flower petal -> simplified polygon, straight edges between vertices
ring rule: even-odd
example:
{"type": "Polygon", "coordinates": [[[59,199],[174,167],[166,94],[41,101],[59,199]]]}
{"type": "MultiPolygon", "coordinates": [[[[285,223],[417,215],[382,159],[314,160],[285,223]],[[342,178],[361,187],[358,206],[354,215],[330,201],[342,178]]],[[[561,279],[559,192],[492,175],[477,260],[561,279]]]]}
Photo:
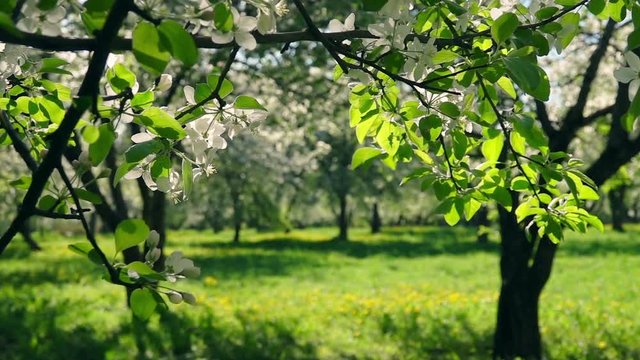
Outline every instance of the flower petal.
{"type": "Polygon", "coordinates": [[[628,83],[633,80],[637,78],[638,78],[638,73],[629,67],[623,67],[614,71],[614,77],[620,82],[624,83],[628,83]]]}
{"type": "Polygon", "coordinates": [[[638,90],[640,87],[640,79],[634,79],[629,85],[629,97],[630,101],[633,101],[634,98],[638,92],[638,90]]]}
{"type": "Polygon", "coordinates": [[[224,33],[217,31],[213,31],[211,37],[213,42],[219,44],[225,44],[229,43],[233,41],[233,34],[232,32],[224,33]]]}
{"type": "Polygon", "coordinates": [[[355,28],[355,15],[356,14],[352,13],[345,19],[344,26],[346,30],[354,30],[355,28]]]}
{"type": "Polygon", "coordinates": [[[257,43],[253,35],[248,32],[236,32],[235,35],[235,39],[238,44],[239,45],[244,48],[248,50],[253,50],[257,47],[257,43]]]}
{"type": "Polygon", "coordinates": [[[340,32],[344,31],[344,26],[340,21],[336,19],[333,19],[329,21],[327,32],[340,32]]]}
{"type": "Polygon", "coordinates": [[[630,51],[626,52],[624,56],[631,69],[633,69],[636,73],[640,73],[640,57],[634,53],[630,51]]]}
{"type": "Polygon", "coordinates": [[[195,97],[195,89],[191,86],[188,85],[184,87],[183,91],[186,99],[189,104],[194,105],[196,104],[195,97]]]}

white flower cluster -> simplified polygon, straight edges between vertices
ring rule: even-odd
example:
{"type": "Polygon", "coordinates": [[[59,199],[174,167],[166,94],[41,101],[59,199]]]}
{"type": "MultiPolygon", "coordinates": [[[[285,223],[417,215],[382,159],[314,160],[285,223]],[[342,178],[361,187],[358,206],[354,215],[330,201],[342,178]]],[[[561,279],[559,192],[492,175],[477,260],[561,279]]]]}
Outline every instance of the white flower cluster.
{"type": "Polygon", "coordinates": [[[213,16],[213,11],[209,2],[205,0],[201,0],[197,10],[200,19],[193,31],[196,32],[203,28],[212,29],[211,37],[214,43],[225,44],[235,41],[240,46],[248,50],[252,50],[256,48],[257,44],[256,40],[252,32],[256,30],[261,34],[265,34],[275,32],[277,27],[277,17],[284,15],[288,12],[286,0],[250,0],[247,2],[257,8],[257,17],[251,16],[240,13],[236,8],[232,7],[230,9],[233,20],[233,26],[231,31],[225,31],[216,28],[212,20],[213,16]]]}
{"type": "MultiPolygon", "coordinates": [[[[218,150],[227,149],[227,140],[223,137],[225,133],[230,141],[241,131],[246,128],[253,129],[268,116],[268,112],[261,110],[252,110],[236,109],[231,103],[221,107],[216,99],[201,108],[206,112],[203,116],[187,124],[185,129],[187,133],[185,140],[191,147],[194,158],[193,163],[198,167],[193,171],[194,181],[213,174],[215,170],[213,163],[213,155],[218,150]]],[[[196,104],[194,87],[185,86],[184,93],[188,105],[192,106],[196,104]]]]}
{"type": "Polygon", "coordinates": [[[26,32],[39,32],[44,35],[53,36],[61,35],[61,28],[60,23],[65,17],[67,12],[63,6],[59,5],[48,11],[42,11],[38,6],[39,1],[35,0],[28,0],[24,5],[22,9],[22,16],[17,24],[17,28],[26,32]]]}
{"type": "Polygon", "coordinates": [[[28,59],[23,47],[16,46],[0,42],[0,95],[2,95],[6,89],[6,80],[13,75],[20,75],[22,72],[22,66],[28,59]]]}

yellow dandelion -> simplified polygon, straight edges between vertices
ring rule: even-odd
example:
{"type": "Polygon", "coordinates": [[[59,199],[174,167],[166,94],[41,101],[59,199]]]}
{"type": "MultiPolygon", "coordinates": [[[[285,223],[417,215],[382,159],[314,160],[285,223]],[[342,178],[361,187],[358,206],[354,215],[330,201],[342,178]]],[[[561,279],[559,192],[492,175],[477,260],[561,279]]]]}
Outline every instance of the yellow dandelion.
{"type": "Polygon", "coordinates": [[[218,280],[213,276],[206,276],[204,279],[204,284],[208,286],[215,286],[218,282],[218,280]]]}

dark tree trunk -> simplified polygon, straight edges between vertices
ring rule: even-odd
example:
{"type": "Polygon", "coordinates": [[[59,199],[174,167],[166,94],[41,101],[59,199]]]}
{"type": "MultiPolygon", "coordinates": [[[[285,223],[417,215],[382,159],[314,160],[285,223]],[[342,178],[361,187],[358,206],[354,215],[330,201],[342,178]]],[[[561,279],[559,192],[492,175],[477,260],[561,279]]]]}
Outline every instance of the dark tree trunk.
{"type": "Polygon", "coordinates": [[[489,212],[487,206],[482,206],[478,212],[475,216],[476,225],[478,226],[478,233],[477,242],[480,244],[487,244],[489,239],[488,237],[489,235],[488,228],[491,224],[488,217],[489,212]]]}
{"type": "Polygon", "coordinates": [[[539,359],[543,357],[542,343],[538,320],[539,299],[541,292],[551,273],[556,247],[548,238],[544,237],[540,240],[534,255],[534,241],[529,241],[524,231],[517,223],[514,214],[499,207],[501,240],[501,255],[500,266],[502,282],[498,304],[497,323],[494,339],[494,358],[501,359],[512,359],[519,357],[526,359],[539,359]]]}
{"type": "Polygon", "coordinates": [[[240,243],[240,234],[242,226],[243,220],[243,207],[242,200],[240,197],[240,193],[232,190],[231,195],[233,206],[233,214],[234,234],[233,243],[240,243]]]}
{"type": "Polygon", "coordinates": [[[147,188],[142,179],[138,182],[143,202],[142,217],[151,230],[155,230],[159,235],[159,241],[157,246],[161,251],[161,255],[154,265],[157,271],[164,267],[164,258],[165,260],[164,248],[166,241],[166,197],[165,193],[158,191],[152,191],[147,188]]]}
{"type": "Polygon", "coordinates": [[[348,240],[348,225],[347,202],[347,195],[339,195],[339,207],[340,207],[337,220],[339,229],[339,234],[337,240],[344,241],[348,240]]]}
{"type": "Polygon", "coordinates": [[[380,218],[378,202],[374,202],[373,206],[372,207],[371,230],[372,234],[375,234],[380,233],[382,225],[381,218],[380,218]]]}
{"type": "Polygon", "coordinates": [[[625,200],[626,186],[623,185],[609,191],[608,196],[611,213],[612,221],[612,226],[615,231],[622,232],[624,231],[623,225],[627,218],[627,208],[625,204],[625,200]]]}
{"type": "Polygon", "coordinates": [[[30,224],[28,220],[26,221],[25,221],[20,231],[21,234],[24,240],[28,245],[32,251],[38,251],[42,250],[42,249],[37,242],[33,239],[32,234],[32,229],[30,224]]]}

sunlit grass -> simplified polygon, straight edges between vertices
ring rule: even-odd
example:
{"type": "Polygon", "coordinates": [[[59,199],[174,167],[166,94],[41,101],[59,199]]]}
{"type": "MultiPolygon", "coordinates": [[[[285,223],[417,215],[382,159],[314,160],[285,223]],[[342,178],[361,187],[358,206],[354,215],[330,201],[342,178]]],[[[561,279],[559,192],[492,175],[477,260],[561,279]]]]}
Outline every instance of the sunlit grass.
{"type": "MultiPolygon", "coordinates": [[[[200,279],[187,282],[181,287],[198,295],[199,306],[173,305],[170,313],[154,316],[146,332],[133,326],[124,303],[124,291],[101,280],[100,269],[65,248],[68,243],[81,240],[51,234],[40,240],[45,249],[39,253],[29,254],[17,241],[0,261],[0,341],[1,357],[30,359],[111,358],[131,358],[138,350],[133,334],[138,334],[138,346],[151,358],[293,359],[336,358],[380,359],[489,358],[499,281],[497,244],[476,245],[472,230],[463,228],[390,228],[375,236],[360,228],[351,232],[351,243],[330,241],[337,233],[333,228],[261,233],[247,231],[241,244],[230,244],[231,232],[217,234],[191,231],[171,232],[169,251],[179,249],[203,267],[200,279]]],[[[640,325],[636,319],[640,303],[640,247],[636,239],[640,231],[622,234],[607,233],[572,236],[560,247],[552,278],[543,294],[541,320],[544,339],[551,358],[640,358],[640,325]]],[[[111,240],[103,237],[100,241],[108,248],[111,240]]]]}

